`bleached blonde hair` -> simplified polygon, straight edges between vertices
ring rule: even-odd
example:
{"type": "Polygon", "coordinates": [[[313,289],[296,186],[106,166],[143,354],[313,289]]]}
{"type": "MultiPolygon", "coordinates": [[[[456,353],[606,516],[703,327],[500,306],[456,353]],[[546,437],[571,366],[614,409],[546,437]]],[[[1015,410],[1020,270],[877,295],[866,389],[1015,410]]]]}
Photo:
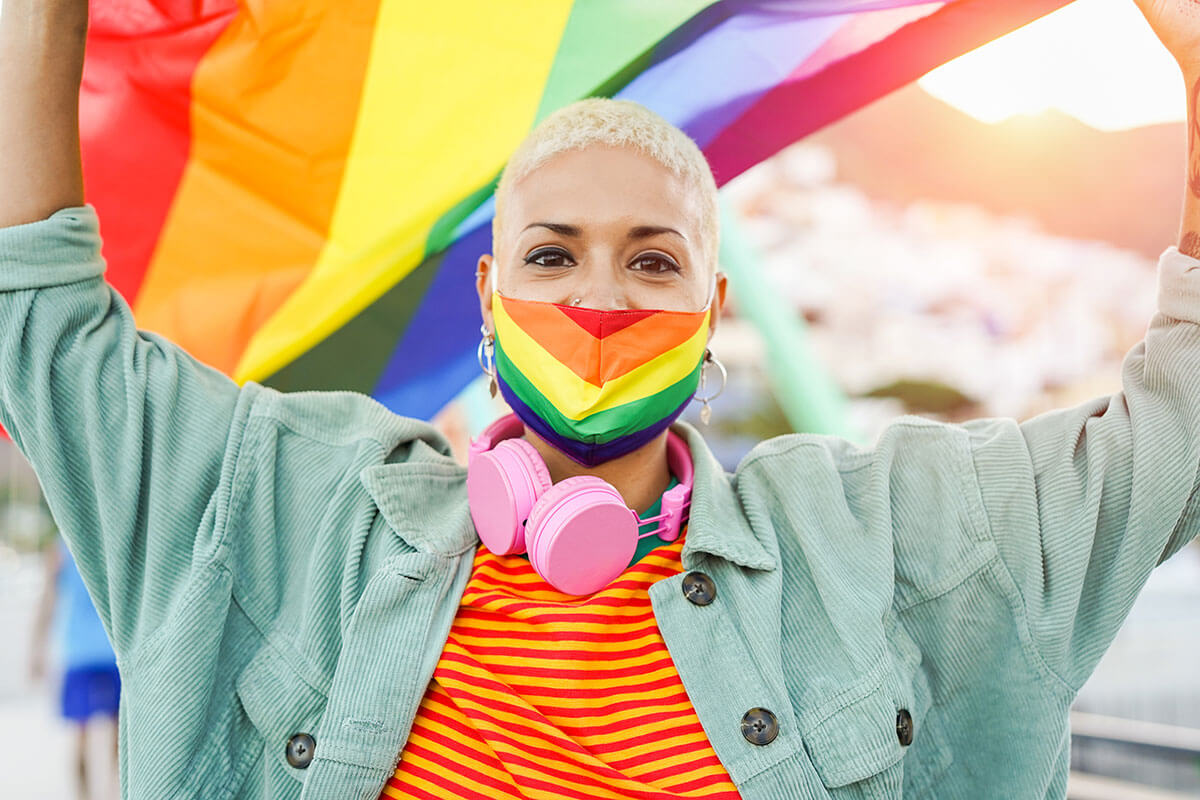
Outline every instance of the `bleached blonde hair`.
{"type": "Polygon", "coordinates": [[[617,147],[629,146],[652,158],[680,178],[695,191],[700,210],[701,251],[710,272],[716,271],[719,234],[717,187],[709,165],[696,143],[684,132],[645,106],[630,100],[603,98],[586,98],[557,109],[540,122],[517,147],[501,175],[495,194],[495,214],[492,227],[493,252],[501,237],[505,202],[514,185],[557,154],[594,145],[617,147]]]}

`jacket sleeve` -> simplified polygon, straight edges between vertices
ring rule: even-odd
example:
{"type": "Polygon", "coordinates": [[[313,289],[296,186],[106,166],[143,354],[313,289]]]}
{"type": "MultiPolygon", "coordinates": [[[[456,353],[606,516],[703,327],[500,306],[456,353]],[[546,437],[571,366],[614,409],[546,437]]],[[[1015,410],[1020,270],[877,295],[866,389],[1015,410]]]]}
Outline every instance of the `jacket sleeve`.
{"type": "Polygon", "coordinates": [[[1143,340],[1128,353],[1122,365],[1122,391],[1078,407],[1047,413],[1019,425],[1011,420],[981,420],[967,424],[982,501],[991,535],[1017,587],[1035,644],[1046,662],[1071,688],[1079,689],[1110,644],[1152,569],[1190,541],[1200,530],[1200,500],[1197,489],[1200,466],[1200,262],[1170,248],[1160,257],[1158,309],[1143,340]]]}
{"type": "Polygon", "coordinates": [[[161,624],[198,564],[209,562],[220,543],[224,502],[243,423],[255,386],[242,390],[226,376],[199,363],[166,340],[137,330],[128,305],[104,280],[97,219],[91,206],[63,209],[43,221],[0,229],[0,421],[35,469],[56,522],[67,541],[118,654],[124,655],[161,624]]]}

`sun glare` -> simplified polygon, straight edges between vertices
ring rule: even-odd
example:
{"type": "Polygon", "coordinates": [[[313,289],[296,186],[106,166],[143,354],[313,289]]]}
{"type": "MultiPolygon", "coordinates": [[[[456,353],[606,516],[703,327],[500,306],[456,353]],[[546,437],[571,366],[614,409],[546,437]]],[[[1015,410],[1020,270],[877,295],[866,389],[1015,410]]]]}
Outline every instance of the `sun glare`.
{"type": "Polygon", "coordinates": [[[926,91],[983,121],[997,122],[1014,115],[1057,109],[1101,130],[1116,130],[1187,118],[1184,86],[1175,62],[1155,36],[1132,0],[1076,0],[1076,2],[930,72],[918,82],[926,91]]]}

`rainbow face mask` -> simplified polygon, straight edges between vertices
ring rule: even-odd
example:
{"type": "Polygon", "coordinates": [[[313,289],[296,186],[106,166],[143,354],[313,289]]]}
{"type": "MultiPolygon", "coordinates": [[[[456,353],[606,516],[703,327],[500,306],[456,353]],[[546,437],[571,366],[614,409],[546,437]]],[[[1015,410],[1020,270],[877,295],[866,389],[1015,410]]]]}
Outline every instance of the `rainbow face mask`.
{"type": "Polygon", "coordinates": [[[584,466],[594,466],[638,449],[666,429],[688,405],[698,386],[708,335],[712,297],[702,312],[650,310],[601,310],[510,298],[493,291],[496,378],[505,400],[530,430],[584,466]]]}

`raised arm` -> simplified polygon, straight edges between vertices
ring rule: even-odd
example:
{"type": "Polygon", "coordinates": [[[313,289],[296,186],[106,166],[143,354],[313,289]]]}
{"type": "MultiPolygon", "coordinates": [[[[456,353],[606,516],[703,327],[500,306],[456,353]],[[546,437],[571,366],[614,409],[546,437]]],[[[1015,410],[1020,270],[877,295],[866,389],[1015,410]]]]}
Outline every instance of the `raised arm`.
{"type": "MultiPolygon", "coordinates": [[[[1179,63],[1188,89],[1190,118],[1186,189],[1179,243],[1160,256],[1158,307],[1143,340],[1128,353],[1122,367],[1122,392],[1074,408],[1048,413],[1020,424],[1000,419],[967,423],[986,517],[999,552],[1021,597],[1020,611],[1045,664],[1075,691],[1083,684],[1111,642],[1153,568],[1200,534],[1200,259],[1200,131],[1197,120],[1197,94],[1200,90],[1200,2],[1193,0],[1137,0],[1152,26],[1179,63]]],[[[1087,265],[1093,280],[1105,280],[1087,265]]]]}
{"type": "Polygon", "coordinates": [[[0,14],[0,125],[0,228],[40,220],[63,208],[83,205],[83,196],[78,127],[78,106],[87,24],[87,0],[4,0],[0,14]]]}
{"type": "Polygon", "coordinates": [[[1187,90],[1188,106],[1188,169],[1178,248],[1182,253],[1200,259],[1200,118],[1196,112],[1200,103],[1200,3],[1195,0],[1134,0],[1157,36],[1179,65],[1187,90]]]}
{"type": "Polygon", "coordinates": [[[99,225],[92,207],[83,205],[77,109],[87,18],[86,0],[4,0],[0,17],[0,422],[36,470],[53,515],[72,552],[119,657],[130,658],[150,635],[223,571],[223,515],[248,411],[258,387],[241,389],[226,376],[195,361],[172,343],[137,329],[127,303],[104,280],[99,225]]]}

